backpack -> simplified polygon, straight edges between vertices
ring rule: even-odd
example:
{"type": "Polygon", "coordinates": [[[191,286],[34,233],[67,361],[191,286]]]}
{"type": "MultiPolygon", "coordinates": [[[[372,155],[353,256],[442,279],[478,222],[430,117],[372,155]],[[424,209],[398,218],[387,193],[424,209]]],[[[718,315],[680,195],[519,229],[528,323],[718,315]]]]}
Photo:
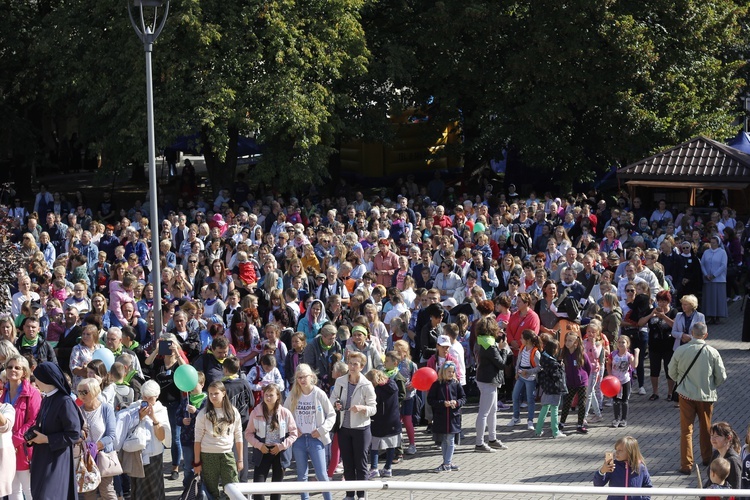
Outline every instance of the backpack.
{"type": "MultiPolygon", "coordinates": [[[[262,399],[262,390],[252,391],[254,401],[253,403],[253,407],[257,406],[261,403],[262,399]]],[[[256,374],[253,380],[252,385],[256,385],[260,382],[262,378],[260,374],[261,369],[259,365],[256,365],[255,370],[256,368],[256,374]]]]}
{"type": "Polygon", "coordinates": [[[115,385],[115,393],[113,403],[114,410],[117,412],[127,407],[134,402],[134,392],[132,388],[126,385],[115,385]],[[122,391],[122,387],[128,390],[126,391],[122,391]]]}

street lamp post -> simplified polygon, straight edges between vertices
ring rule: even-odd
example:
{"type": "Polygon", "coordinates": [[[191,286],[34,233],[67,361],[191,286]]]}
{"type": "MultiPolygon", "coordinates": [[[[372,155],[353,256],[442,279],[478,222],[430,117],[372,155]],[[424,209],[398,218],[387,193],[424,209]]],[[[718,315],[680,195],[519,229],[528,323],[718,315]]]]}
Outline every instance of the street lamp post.
{"type": "Polygon", "coordinates": [[[157,337],[163,332],[161,294],[161,278],[159,244],[159,230],[156,168],[152,73],[152,52],[153,44],[161,32],[165,24],[169,9],[169,0],[165,3],[160,0],[133,0],[132,5],[128,2],[128,11],[133,28],[144,46],[146,65],[147,118],[148,132],[149,187],[152,247],[151,252],[151,260],[152,264],[151,279],[154,289],[153,309],[154,319],[154,332],[157,337]],[[144,16],[144,9],[152,11],[153,17],[149,15],[144,16]],[[164,5],[164,11],[159,21],[159,9],[164,5]],[[137,9],[139,23],[133,14],[133,9],[137,9]],[[151,25],[146,23],[146,19],[152,19],[151,25]]]}

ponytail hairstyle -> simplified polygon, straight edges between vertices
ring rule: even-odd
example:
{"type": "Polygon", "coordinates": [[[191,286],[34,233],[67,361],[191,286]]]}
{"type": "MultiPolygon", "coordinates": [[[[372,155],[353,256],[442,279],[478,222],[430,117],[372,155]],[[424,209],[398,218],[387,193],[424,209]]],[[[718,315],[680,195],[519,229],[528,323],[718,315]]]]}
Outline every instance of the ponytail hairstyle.
{"type": "Polygon", "coordinates": [[[533,347],[540,351],[542,350],[542,343],[539,337],[532,329],[527,329],[522,332],[522,339],[525,341],[529,341],[532,343],[533,347]]]}
{"type": "Polygon", "coordinates": [[[710,429],[710,433],[729,439],[729,447],[739,454],[740,451],[740,440],[737,434],[730,425],[729,423],[725,422],[717,422],[712,424],[710,429]]]}
{"type": "MultiPolygon", "coordinates": [[[[234,408],[227,396],[227,392],[224,384],[220,381],[214,381],[209,385],[208,390],[209,394],[212,389],[218,389],[224,394],[221,409],[224,414],[223,418],[219,420],[216,413],[216,409],[211,401],[210,397],[207,399],[205,411],[207,420],[212,423],[214,436],[217,437],[223,434],[224,429],[222,423],[225,422],[230,424],[234,424],[234,408]]],[[[228,433],[228,428],[226,430],[228,433]]]]}

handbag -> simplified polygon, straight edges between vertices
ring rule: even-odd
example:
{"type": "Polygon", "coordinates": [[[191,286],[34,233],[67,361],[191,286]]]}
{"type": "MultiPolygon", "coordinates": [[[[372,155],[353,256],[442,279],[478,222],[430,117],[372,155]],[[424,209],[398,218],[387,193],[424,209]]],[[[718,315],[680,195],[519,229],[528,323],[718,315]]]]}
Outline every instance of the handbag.
{"type": "Polygon", "coordinates": [[[128,435],[122,445],[122,449],[127,452],[138,452],[144,450],[147,446],[150,434],[141,421],[128,435]]]}
{"type": "Polygon", "coordinates": [[[97,455],[96,460],[96,464],[99,469],[102,478],[118,476],[123,473],[123,471],[117,452],[114,451],[110,452],[106,452],[102,450],[97,455]]]}
{"type": "Polygon", "coordinates": [[[79,444],[81,453],[79,462],[76,471],[76,480],[78,487],[78,493],[84,493],[94,491],[97,489],[101,481],[101,474],[93,458],[87,448],[81,444],[79,444]]]}
{"type": "Polygon", "coordinates": [[[191,482],[185,487],[181,495],[180,494],[179,500],[201,500],[205,498],[202,485],[202,479],[200,475],[195,475],[191,482]]]}

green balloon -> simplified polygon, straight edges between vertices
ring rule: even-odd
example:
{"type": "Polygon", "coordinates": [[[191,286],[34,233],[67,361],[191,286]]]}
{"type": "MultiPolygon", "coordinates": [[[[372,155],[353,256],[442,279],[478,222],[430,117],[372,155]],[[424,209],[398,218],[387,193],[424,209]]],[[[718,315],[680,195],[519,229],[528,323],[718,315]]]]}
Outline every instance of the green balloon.
{"type": "Polygon", "coordinates": [[[195,368],[190,365],[181,365],[174,371],[174,383],[182,392],[190,392],[198,385],[198,374],[195,368]]]}

